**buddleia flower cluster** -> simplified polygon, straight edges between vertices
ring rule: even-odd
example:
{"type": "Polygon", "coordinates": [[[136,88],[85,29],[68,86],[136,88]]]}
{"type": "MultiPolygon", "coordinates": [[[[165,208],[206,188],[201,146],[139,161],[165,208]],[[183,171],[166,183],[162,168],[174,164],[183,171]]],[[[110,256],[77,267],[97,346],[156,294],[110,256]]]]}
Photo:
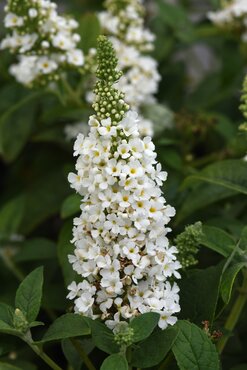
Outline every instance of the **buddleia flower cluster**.
{"type": "Polygon", "coordinates": [[[209,12],[208,15],[209,19],[217,26],[225,30],[226,29],[233,31],[239,34],[243,42],[247,42],[247,4],[246,0],[234,0],[232,1],[226,1],[224,6],[221,10],[214,12],[209,12]]]}
{"type": "Polygon", "coordinates": [[[4,24],[8,32],[7,36],[3,39],[0,45],[1,49],[8,49],[18,57],[18,63],[10,66],[10,72],[16,79],[16,80],[24,85],[31,87],[36,84],[45,85],[53,81],[57,81],[65,70],[69,68],[78,68],[83,65],[84,61],[83,52],[76,47],[80,40],[80,36],[76,31],[78,24],[74,19],[60,16],[57,12],[57,5],[49,0],[9,0],[5,8],[6,15],[4,20],[4,24]]]}
{"type": "Polygon", "coordinates": [[[90,131],[87,137],[79,134],[74,145],[74,155],[78,158],[76,164],[76,173],[70,173],[68,178],[71,185],[82,197],[81,216],[74,219],[73,237],[72,242],[75,246],[74,254],[69,255],[69,261],[81,279],[80,283],[72,282],[69,286],[68,298],[74,300],[75,312],[93,319],[99,318],[105,321],[106,325],[116,333],[122,325],[127,325],[128,321],[137,316],[149,312],[156,312],[160,314],[159,327],[164,329],[169,325],[173,325],[177,320],[175,314],[180,311],[179,300],[179,289],[174,279],[180,277],[178,270],[181,266],[176,257],[177,249],[169,244],[167,233],[171,230],[167,225],[175,213],[175,209],[167,204],[160,187],[166,179],[168,173],[161,171],[161,165],[157,162],[155,150],[151,137],[140,138],[137,112],[131,110],[124,100],[124,94],[113,87],[122,74],[116,69],[117,59],[111,43],[104,36],[100,36],[98,43],[98,80],[94,92],[96,97],[93,106],[96,114],[89,118],[90,131]]]}

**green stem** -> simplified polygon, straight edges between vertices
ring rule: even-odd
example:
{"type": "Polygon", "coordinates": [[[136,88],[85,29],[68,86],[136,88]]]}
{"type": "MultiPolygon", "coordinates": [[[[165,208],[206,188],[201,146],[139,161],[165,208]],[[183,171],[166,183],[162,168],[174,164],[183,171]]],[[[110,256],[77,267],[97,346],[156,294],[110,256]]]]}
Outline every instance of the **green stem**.
{"type": "Polygon", "coordinates": [[[53,94],[58,99],[62,106],[66,106],[66,102],[63,96],[58,88],[56,89],[47,89],[47,92],[53,94]]]}
{"type": "Polygon", "coordinates": [[[13,274],[19,281],[22,281],[25,277],[21,270],[16,265],[13,260],[12,257],[13,254],[12,253],[11,247],[7,247],[3,249],[1,254],[4,262],[6,266],[13,274]]]}
{"type": "Polygon", "coordinates": [[[55,370],[62,370],[62,368],[53,361],[39,346],[33,343],[30,331],[22,338],[25,341],[35,353],[52,369],[55,370]]]}
{"type": "Polygon", "coordinates": [[[62,80],[63,86],[66,91],[67,92],[70,99],[79,107],[83,106],[82,105],[79,95],[76,93],[68,82],[66,78],[65,78],[63,79],[62,80]]]}
{"type": "Polygon", "coordinates": [[[88,370],[96,370],[95,366],[93,364],[84,350],[84,349],[78,340],[74,339],[71,339],[71,341],[75,348],[77,350],[81,357],[85,365],[87,366],[88,370]]]}
{"type": "MultiPolygon", "coordinates": [[[[231,310],[229,315],[226,321],[224,328],[227,332],[232,332],[234,329],[240,317],[247,300],[247,270],[246,268],[243,272],[244,277],[243,281],[242,286],[239,290],[239,295],[231,310]]],[[[229,337],[228,333],[227,335],[223,336],[221,340],[218,343],[217,347],[220,354],[222,353],[228,341],[229,337]]]]}

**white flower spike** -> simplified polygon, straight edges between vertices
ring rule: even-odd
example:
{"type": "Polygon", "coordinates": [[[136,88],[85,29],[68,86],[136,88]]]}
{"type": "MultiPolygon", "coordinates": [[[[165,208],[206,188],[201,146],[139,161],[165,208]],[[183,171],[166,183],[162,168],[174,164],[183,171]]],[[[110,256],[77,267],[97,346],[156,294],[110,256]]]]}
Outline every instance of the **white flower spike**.
{"type": "Polygon", "coordinates": [[[68,175],[71,187],[84,197],[81,206],[82,214],[74,220],[73,237],[75,248],[74,255],[69,255],[69,260],[76,272],[85,280],[77,285],[74,281],[70,284],[68,298],[75,299],[75,312],[94,319],[100,318],[116,333],[123,323],[127,324],[134,317],[147,312],[156,312],[160,314],[159,327],[164,329],[169,325],[174,325],[177,320],[175,314],[180,311],[178,287],[173,278],[180,278],[178,270],[180,265],[176,258],[177,249],[170,246],[166,235],[170,230],[166,226],[176,211],[167,204],[160,188],[167,175],[156,160],[155,148],[150,137],[141,140],[137,125],[138,117],[136,112],[131,111],[124,101],[124,94],[111,86],[120,79],[121,73],[116,71],[117,61],[113,47],[106,37],[99,37],[98,58],[99,65],[97,73],[98,80],[95,90],[96,99],[93,105],[96,115],[90,118],[90,132],[88,136],[79,135],[74,146],[75,154],[78,158],[76,166],[77,173],[68,175]]]}

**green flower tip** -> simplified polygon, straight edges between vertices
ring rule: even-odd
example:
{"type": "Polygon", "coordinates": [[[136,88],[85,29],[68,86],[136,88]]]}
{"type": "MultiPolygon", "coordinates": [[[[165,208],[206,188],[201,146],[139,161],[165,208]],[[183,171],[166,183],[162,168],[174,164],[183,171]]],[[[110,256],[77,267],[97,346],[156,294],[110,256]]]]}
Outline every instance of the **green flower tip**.
{"type": "Polygon", "coordinates": [[[119,80],[122,75],[122,72],[118,70],[117,69],[118,60],[116,56],[116,53],[113,47],[111,42],[108,40],[106,36],[100,35],[98,38],[98,47],[97,51],[98,67],[96,74],[97,78],[101,80],[110,85],[111,85],[119,80]]]}
{"type": "Polygon", "coordinates": [[[129,110],[129,105],[125,103],[124,98],[124,94],[112,86],[116,83],[123,74],[117,68],[118,60],[114,49],[110,41],[104,36],[98,36],[98,43],[97,52],[98,68],[96,74],[98,80],[95,86],[94,92],[95,94],[95,100],[92,106],[96,113],[96,116],[100,121],[104,119],[111,118],[112,125],[117,125],[123,118],[125,113],[129,110]]]}

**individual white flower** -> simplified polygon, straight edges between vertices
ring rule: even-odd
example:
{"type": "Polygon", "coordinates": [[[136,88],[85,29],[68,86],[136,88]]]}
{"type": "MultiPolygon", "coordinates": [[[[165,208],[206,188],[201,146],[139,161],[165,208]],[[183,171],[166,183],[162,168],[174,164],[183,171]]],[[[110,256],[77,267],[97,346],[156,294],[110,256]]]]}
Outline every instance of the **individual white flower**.
{"type": "Polygon", "coordinates": [[[52,42],[53,46],[63,50],[69,50],[73,48],[74,46],[73,39],[72,41],[71,35],[68,34],[63,32],[59,32],[53,37],[52,42]]]}
{"type": "Polygon", "coordinates": [[[19,16],[16,14],[10,12],[10,13],[7,14],[4,20],[4,24],[6,28],[20,27],[23,26],[24,22],[24,21],[23,17],[19,16]]]}
{"type": "Polygon", "coordinates": [[[44,56],[45,57],[38,58],[37,61],[37,68],[39,72],[45,74],[49,74],[54,71],[58,68],[58,64],[54,61],[49,59],[48,57],[44,56]]]}
{"type": "Polygon", "coordinates": [[[173,312],[166,311],[162,311],[158,325],[160,328],[164,330],[165,329],[169,326],[167,325],[172,325],[172,326],[177,322],[177,318],[175,316],[171,316],[173,315],[173,312]]]}
{"type": "Polygon", "coordinates": [[[81,66],[84,64],[84,57],[83,52],[79,49],[72,49],[67,52],[67,60],[70,65],[81,66]]]}
{"type": "Polygon", "coordinates": [[[119,126],[127,137],[132,136],[138,136],[138,124],[137,126],[138,120],[138,115],[137,113],[133,111],[129,111],[121,122],[119,126]]]}
{"type": "Polygon", "coordinates": [[[67,294],[67,298],[72,300],[73,299],[79,295],[80,288],[79,285],[76,284],[76,282],[72,282],[68,287],[69,292],[70,291],[68,295],[67,294]]]}
{"type": "Polygon", "coordinates": [[[116,127],[114,126],[112,126],[111,119],[110,117],[106,119],[101,121],[101,126],[98,127],[98,131],[100,135],[107,137],[115,136],[116,134],[116,127]]]}
{"type": "Polygon", "coordinates": [[[86,313],[92,306],[94,302],[94,300],[91,294],[86,292],[84,292],[84,294],[80,296],[80,297],[75,300],[75,303],[79,312],[82,313],[86,313]]]}
{"type": "Polygon", "coordinates": [[[12,65],[9,70],[10,74],[14,76],[18,82],[28,86],[38,76],[38,72],[36,67],[37,57],[35,56],[21,56],[20,59],[19,63],[17,64],[12,65]]]}
{"type": "Polygon", "coordinates": [[[33,8],[30,8],[28,12],[30,18],[36,18],[38,16],[38,12],[37,9],[33,8]]]}

